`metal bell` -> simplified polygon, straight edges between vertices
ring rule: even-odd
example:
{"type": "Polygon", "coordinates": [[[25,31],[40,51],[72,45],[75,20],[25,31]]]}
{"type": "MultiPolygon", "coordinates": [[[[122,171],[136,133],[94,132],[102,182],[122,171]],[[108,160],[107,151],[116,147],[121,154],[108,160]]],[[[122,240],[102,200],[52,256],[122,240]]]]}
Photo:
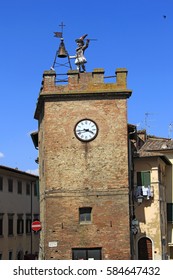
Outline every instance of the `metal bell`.
{"type": "Polygon", "coordinates": [[[61,39],[61,41],[58,51],[58,56],[59,58],[63,58],[67,57],[67,52],[65,48],[65,45],[63,39],[61,39]]]}

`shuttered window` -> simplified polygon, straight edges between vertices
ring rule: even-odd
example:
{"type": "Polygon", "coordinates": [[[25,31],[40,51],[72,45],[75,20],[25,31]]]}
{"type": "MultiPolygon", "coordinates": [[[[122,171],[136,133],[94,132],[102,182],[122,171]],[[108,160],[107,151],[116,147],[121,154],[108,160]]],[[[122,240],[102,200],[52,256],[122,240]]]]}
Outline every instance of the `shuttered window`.
{"type": "Polygon", "coordinates": [[[137,172],[137,185],[140,186],[146,186],[146,187],[150,185],[150,171],[140,171],[142,172],[137,172]]]}

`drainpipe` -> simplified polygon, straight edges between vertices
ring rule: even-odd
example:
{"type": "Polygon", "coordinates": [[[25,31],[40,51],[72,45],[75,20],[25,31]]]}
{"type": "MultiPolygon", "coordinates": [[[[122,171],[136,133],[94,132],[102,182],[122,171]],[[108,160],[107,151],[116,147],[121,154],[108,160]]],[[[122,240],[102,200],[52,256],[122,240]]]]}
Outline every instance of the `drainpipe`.
{"type": "Polygon", "coordinates": [[[134,167],[132,161],[132,153],[131,146],[130,135],[135,133],[136,132],[135,128],[134,131],[128,133],[128,164],[129,182],[129,221],[130,229],[129,227],[130,233],[130,250],[131,258],[133,261],[134,251],[135,250],[134,237],[131,228],[132,224],[132,220],[135,214],[134,203],[133,190],[134,184],[133,180],[134,172],[134,167]]]}
{"type": "MultiPolygon", "coordinates": [[[[33,181],[31,181],[31,192],[30,207],[31,219],[31,223],[32,223],[33,209],[33,189],[32,191],[33,187],[32,189],[33,183],[33,181]]],[[[31,236],[30,245],[31,255],[32,253],[33,247],[32,249],[33,246],[32,245],[33,241],[32,230],[31,228],[31,236]]]]}

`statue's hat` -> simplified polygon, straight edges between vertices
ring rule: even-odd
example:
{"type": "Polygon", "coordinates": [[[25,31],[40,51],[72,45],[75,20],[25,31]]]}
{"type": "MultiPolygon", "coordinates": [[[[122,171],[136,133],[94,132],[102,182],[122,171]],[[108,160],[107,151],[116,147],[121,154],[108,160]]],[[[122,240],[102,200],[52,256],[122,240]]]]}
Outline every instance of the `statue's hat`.
{"type": "Polygon", "coordinates": [[[85,38],[88,34],[86,34],[84,35],[74,41],[77,43],[80,42],[83,42],[85,38]]]}

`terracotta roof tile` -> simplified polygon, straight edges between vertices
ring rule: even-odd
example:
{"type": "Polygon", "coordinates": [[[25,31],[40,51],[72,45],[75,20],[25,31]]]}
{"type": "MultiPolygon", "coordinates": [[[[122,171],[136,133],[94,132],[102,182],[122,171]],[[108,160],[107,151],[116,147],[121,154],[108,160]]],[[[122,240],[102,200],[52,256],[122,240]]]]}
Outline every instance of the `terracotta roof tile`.
{"type": "Polygon", "coordinates": [[[144,144],[140,149],[138,152],[140,157],[151,156],[160,156],[164,154],[169,151],[173,150],[173,140],[171,139],[166,138],[148,137],[148,138],[144,144]]]}

